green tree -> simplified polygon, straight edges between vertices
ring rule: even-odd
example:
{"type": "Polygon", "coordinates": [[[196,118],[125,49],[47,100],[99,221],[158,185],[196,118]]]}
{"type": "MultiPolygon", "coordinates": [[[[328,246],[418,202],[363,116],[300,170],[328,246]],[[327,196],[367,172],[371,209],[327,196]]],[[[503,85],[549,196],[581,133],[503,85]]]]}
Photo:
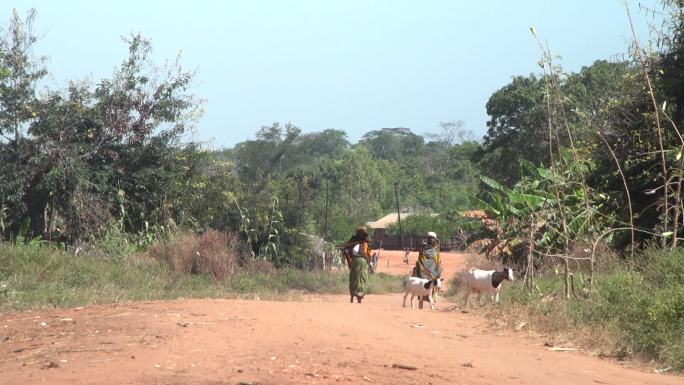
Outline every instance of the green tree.
{"type": "Polygon", "coordinates": [[[547,81],[534,75],[514,78],[512,82],[494,93],[487,102],[487,111],[490,116],[487,133],[484,138],[483,150],[477,155],[485,172],[510,186],[521,177],[519,161],[524,159],[538,165],[550,166],[549,145],[550,139],[557,153],[559,147],[570,146],[570,132],[577,145],[587,153],[600,144],[595,132],[603,127],[624,123],[623,119],[630,119],[630,111],[622,109],[623,117],[615,113],[627,101],[635,91],[639,90],[637,69],[628,62],[611,62],[599,60],[584,68],[578,73],[572,73],[559,79],[561,85],[560,96],[547,81]],[[552,138],[549,138],[549,124],[553,127],[552,138]]]}
{"type": "Polygon", "coordinates": [[[27,185],[36,184],[35,180],[30,179],[30,161],[28,153],[37,151],[35,145],[28,143],[20,143],[23,128],[34,116],[34,109],[36,101],[35,88],[36,84],[46,73],[43,63],[45,58],[36,58],[33,54],[33,48],[38,39],[33,32],[35,10],[29,10],[23,21],[17,11],[14,9],[7,25],[0,25],[0,134],[10,142],[0,141],[0,208],[3,218],[3,231],[17,232],[26,209],[24,192],[27,185]]]}
{"type": "Polygon", "coordinates": [[[276,122],[270,126],[264,126],[256,133],[256,139],[243,142],[235,146],[234,152],[236,171],[240,181],[255,191],[261,190],[271,177],[281,175],[295,159],[297,141],[300,137],[301,129],[289,123],[283,126],[276,122]]]}
{"type": "Polygon", "coordinates": [[[673,106],[671,107],[672,115],[677,124],[681,127],[681,122],[684,122],[684,4],[679,0],[663,0],[664,9],[669,13],[669,20],[666,20],[666,30],[662,37],[661,43],[663,51],[659,59],[659,68],[662,72],[661,80],[664,94],[673,106]]]}
{"type": "Polygon", "coordinates": [[[414,134],[409,128],[397,127],[399,128],[383,128],[379,130],[374,130],[364,134],[359,142],[359,145],[366,147],[369,152],[379,159],[396,161],[420,154],[424,144],[424,140],[422,136],[414,134]]]}
{"type": "Polygon", "coordinates": [[[10,133],[14,134],[14,141],[18,142],[22,136],[21,131],[22,125],[32,119],[35,115],[33,109],[35,102],[35,87],[37,82],[47,74],[46,70],[43,64],[45,59],[34,57],[32,50],[38,39],[33,32],[33,23],[36,15],[35,10],[29,10],[24,20],[21,19],[16,9],[12,13],[8,25],[0,29],[0,89],[0,134],[10,133]]]}
{"type": "Polygon", "coordinates": [[[534,163],[543,163],[548,164],[548,147],[547,120],[544,93],[544,81],[533,75],[528,77],[516,76],[511,83],[496,91],[490,98],[486,105],[487,112],[491,119],[487,123],[488,130],[483,141],[483,151],[481,155],[481,163],[486,173],[507,184],[512,184],[519,175],[518,165],[520,159],[526,159],[534,163]]]}
{"type": "Polygon", "coordinates": [[[387,164],[373,159],[370,153],[363,147],[349,153],[337,163],[334,169],[336,182],[334,186],[333,200],[334,204],[332,212],[337,218],[338,227],[334,230],[334,234],[345,236],[355,227],[379,216],[382,212],[380,203],[388,191],[388,187],[382,173],[387,164]]]}
{"type": "Polygon", "coordinates": [[[174,177],[182,177],[174,169],[186,166],[176,156],[178,151],[177,140],[193,121],[199,108],[199,102],[188,92],[193,74],[181,69],[178,61],[165,68],[156,67],[149,59],[151,44],[139,36],[133,36],[129,42],[129,56],[115,72],[112,79],[105,79],[93,90],[90,84],[73,82],[65,92],[49,91],[44,99],[34,102],[35,118],[29,127],[27,137],[9,151],[1,151],[3,157],[9,164],[1,168],[0,179],[5,182],[0,199],[8,203],[11,221],[10,231],[16,232],[21,223],[29,221],[33,235],[51,234],[58,227],[62,236],[72,240],[95,234],[116,217],[126,214],[128,230],[136,232],[146,223],[162,223],[169,219],[166,198],[174,177]],[[121,195],[127,199],[121,206],[121,195]],[[13,183],[17,179],[21,181],[20,185],[13,183]]]}
{"type": "Polygon", "coordinates": [[[298,141],[297,147],[297,151],[300,156],[298,161],[298,165],[305,165],[310,163],[314,160],[324,158],[339,159],[351,148],[345,131],[333,129],[327,129],[321,132],[317,132],[301,135],[298,141]]]}

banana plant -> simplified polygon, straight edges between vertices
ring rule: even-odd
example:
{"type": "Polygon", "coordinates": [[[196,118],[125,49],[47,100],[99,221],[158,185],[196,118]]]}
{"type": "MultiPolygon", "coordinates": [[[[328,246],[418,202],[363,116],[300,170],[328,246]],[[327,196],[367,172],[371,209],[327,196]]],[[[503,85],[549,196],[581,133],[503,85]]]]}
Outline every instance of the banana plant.
{"type": "Polygon", "coordinates": [[[255,211],[251,218],[248,208],[240,206],[236,197],[230,194],[237,208],[240,215],[240,223],[239,230],[246,239],[251,248],[254,257],[272,261],[276,261],[278,257],[280,241],[280,234],[277,226],[282,223],[282,212],[278,209],[279,201],[277,197],[272,197],[271,207],[267,218],[255,211]]]}
{"type": "Polygon", "coordinates": [[[605,203],[606,197],[600,194],[587,194],[587,189],[575,181],[579,171],[585,171],[588,165],[577,162],[571,162],[571,158],[563,160],[568,162],[563,172],[543,167],[538,167],[524,160],[519,163],[523,176],[513,187],[509,188],[486,176],[481,177],[481,181],[487,188],[483,198],[476,198],[484,209],[495,214],[500,223],[499,238],[496,242],[509,244],[529,240],[546,249],[553,250],[561,250],[567,244],[563,237],[567,237],[572,241],[586,240],[596,229],[607,225],[599,214],[601,209],[605,203]],[[533,239],[529,239],[531,227],[533,239]]]}

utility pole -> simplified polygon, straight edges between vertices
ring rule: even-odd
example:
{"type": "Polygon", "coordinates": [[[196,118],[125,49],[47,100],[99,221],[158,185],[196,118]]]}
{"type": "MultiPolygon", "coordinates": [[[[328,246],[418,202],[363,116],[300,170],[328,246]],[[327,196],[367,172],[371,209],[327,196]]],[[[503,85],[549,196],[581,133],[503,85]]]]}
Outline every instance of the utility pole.
{"type": "Polygon", "coordinates": [[[398,219],[399,228],[401,240],[401,245],[403,251],[404,249],[404,239],[403,232],[401,224],[401,220],[400,207],[398,197],[398,186],[399,182],[397,180],[394,185],[395,189],[395,196],[396,204],[398,219]]]}
{"type": "Polygon", "coordinates": [[[329,191],[329,182],[330,181],[326,180],[326,184],[325,203],[325,209],[324,226],[323,237],[324,241],[327,241],[327,237],[328,215],[328,205],[329,197],[328,199],[329,191]]]}

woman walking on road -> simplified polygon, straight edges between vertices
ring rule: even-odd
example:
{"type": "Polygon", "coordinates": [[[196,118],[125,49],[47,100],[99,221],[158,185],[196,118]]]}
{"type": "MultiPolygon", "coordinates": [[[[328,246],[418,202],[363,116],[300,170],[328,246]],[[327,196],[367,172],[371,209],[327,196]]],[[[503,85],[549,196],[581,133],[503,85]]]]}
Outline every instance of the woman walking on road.
{"type": "Polygon", "coordinates": [[[369,269],[369,265],[371,254],[370,241],[368,232],[365,227],[359,227],[347,243],[340,245],[343,249],[350,270],[349,281],[350,301],[352,304],[355,297],[360,304],[366,292],[369,269]]]}

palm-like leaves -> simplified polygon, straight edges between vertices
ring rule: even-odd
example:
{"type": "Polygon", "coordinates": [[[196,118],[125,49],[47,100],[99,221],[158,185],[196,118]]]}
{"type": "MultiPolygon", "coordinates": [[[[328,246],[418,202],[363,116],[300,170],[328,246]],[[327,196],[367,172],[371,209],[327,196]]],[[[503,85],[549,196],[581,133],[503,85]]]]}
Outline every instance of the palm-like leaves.
{"type": "Polygon", "coordinates": [[[597,226],[604,226],[598,214],[601,207],[603,198],[599,195],[585,197],[585,191],[572,181],[579,170],[584,171],[589,166],[569,160],[563,173],[550,169],[536,166],[524,160],[519,163],[524,175],[511,189],[488,177],[482,177],[481,182],[489,189],[482,198],[475,198],[484,208],[497,216],[501,225],[501,232],[507,240],[529,239],[531,228],[534,243],[545,248],[558,250],[563,248],[566,243],[564,237],[568,237],[570,241],[580,241],[587,238],[597,226]]]}

